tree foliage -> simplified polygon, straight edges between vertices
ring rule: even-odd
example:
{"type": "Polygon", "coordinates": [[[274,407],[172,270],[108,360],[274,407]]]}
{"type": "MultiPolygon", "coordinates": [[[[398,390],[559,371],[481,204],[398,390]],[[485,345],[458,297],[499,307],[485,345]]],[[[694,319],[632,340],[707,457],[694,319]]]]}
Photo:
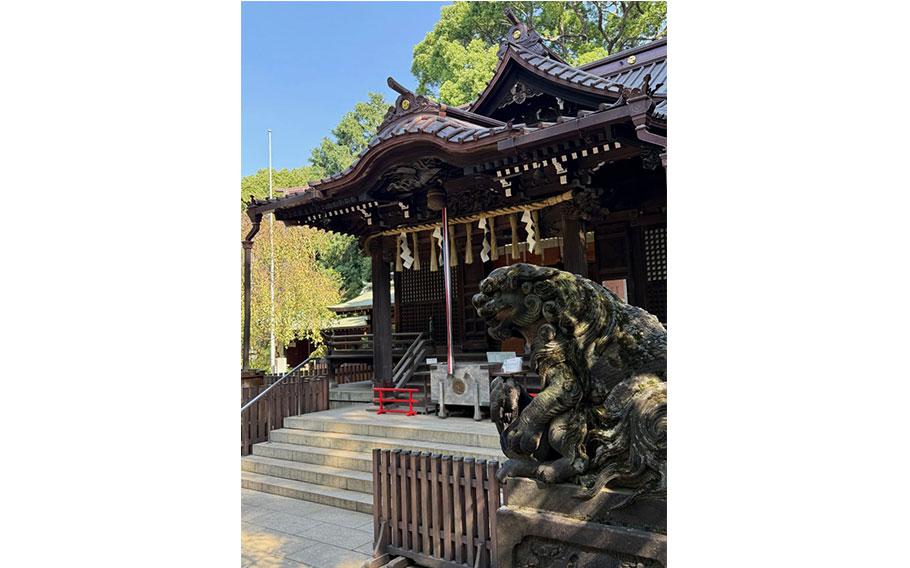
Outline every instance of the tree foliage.
{"type": "MultiPolygon", "coordinates": [[[[305,186],[307,182],[325,176],[321,168],[310,166],[304,166],[292,169],[273,170],[272,177],[274,192],[276,196],[280,196],[283,189],[288,188],[305,186]]],[[[269,196],[268,169],[264,167],[252,175],[243,177],[241,181],[241,201],[244,207],[249,201],[251,196],[261,200],[269,196]]]]}
{"type": "MultiPolygon", "coordinates": [[[[273,226],[275,266],[275,325],[276,347],[279,351],[295,338],[308,339],[317,344],[321,342],[320,331],[332,316],[329,306],[356,296],[370,279],[370,263],[361,253],[356,238],[305,227],[288,227],[276,221],[273,226]]],[[[273,170],[272,176],[274,195],[280,196],[285,188],[306,186],[307,182],[343,171],[367,144],[384,117],[388,104],[379,93],[369,93],[369,101],[358,103],[352,111],[345,114],[332,133],[334,139],[324,138],[320,146],[313,150],[309,164],[298,168],[273,170]]],[[[270,309],[269,278],[269,222],[264,218],[259,234],[254,240],[251,285],[251,366],[258,368],[269,368],[270,309]]],[[[241,179],[241,202],[245,206],[251,196],[263,200],[269,193],[269,170],[265,168],[241,179]]],[[[241,235],[246,236],[252,224],[244,210],[241,214],[241,235]]]]}
{"type": "Polygon", "coordinates": [[[549,48],[571,64],[580,65],[666,35],[666,2],[578,2],[568,1],[546,2],[458,2],[442,8],[440,20],[415,48],[411,72],[419,79],[418,92],[436,97],[447,104],[458,105],[473,101],[492,77],[497,63],[496,54],[499,44],[511,25],[503,15],[504,8],[509,7],[517,17],[539,33],[549,48]]]}
{"type": "Polygon", "coordinates": [[[339,123],[331,132],[335,139],[323,138],[320,145],[312,151],[310,162],[313,166],[323,171],[325,175],[333,175],[339,173],[348,167],[354,160],[360,151],[365,148],[381,123],[389,105],[381,94],[374,92],[368,93],[369,100],[365,102],[358,102],[353,110],[345,114],[339,123]]]}
{"type": "MultiPolygon", "coordinates": [[[[275,270],[275,349],[280,350],[295,338],[308,339],[317,344],[321,342],[320,331],[333,315],[327,307],[341,301],[340,291],[341,279],[337,271],[325,269],[317,260],[319,253],[331,246],[332,235],[320,230],[307,227],[286,227],[282,222],[275,222],[272,227],[274,244],[275,270]]],[[[255,368],[268,368],[270,363],[269,347],[270,329],[270,285],[269,224],[265,220],[253,245],[251,275],[251,366],[255,368]]],[[[242,215],[241,230],[245,236],[252,224],[246,215],[242,215]]]]}

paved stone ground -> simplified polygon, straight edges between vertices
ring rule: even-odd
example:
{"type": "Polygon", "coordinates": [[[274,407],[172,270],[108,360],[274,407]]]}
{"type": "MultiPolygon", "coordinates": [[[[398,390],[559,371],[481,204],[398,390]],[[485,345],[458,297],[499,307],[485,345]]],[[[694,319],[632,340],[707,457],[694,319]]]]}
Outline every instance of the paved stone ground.
{"type": "Polygon", "coordinates": [[[360,568],[364,560],[369,559],[372,548],[372,519],[370,515],[251,490],[241,489],[242,495],[242,567],[269,568],[290,567],[335,568],[360,568]]]}

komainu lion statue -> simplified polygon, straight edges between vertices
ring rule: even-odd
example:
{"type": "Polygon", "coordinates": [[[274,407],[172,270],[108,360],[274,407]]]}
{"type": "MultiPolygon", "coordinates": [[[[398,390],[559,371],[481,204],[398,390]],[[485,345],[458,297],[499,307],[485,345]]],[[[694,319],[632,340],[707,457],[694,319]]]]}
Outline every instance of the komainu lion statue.
{"type": "Polygon", "coordinates": [[[526,264],[516,264],[494,270],[482,283],[472,303],[488,324],[490,335],[500,340],[513,336],[523,337],[530,347],[530,363],[541,378],[541,392],[534,398],[510,377],[498,378],[491,386],[491,415],[499,430],[502,448],[508,459],[497,474],[501,480],[509,476],[535,477],[546,483],[570,482],[580,485],[579,497],[591,497],[605,487],[633,489],[627,502],[640,495],[666,496],[666,330],[654,315],[626,303],[599,284],[565,271],[526,264]]]}

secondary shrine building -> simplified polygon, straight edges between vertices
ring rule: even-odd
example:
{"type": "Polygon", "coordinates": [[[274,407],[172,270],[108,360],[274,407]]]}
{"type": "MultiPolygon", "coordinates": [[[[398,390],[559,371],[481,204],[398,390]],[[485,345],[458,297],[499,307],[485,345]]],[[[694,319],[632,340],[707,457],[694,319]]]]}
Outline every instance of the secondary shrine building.
{"type": "MultiPolygon", "coordinates": [[[[247,210],[255,226],[244,242],[248,267],[252,239],[268,212],[287,225],[304,225],[356,236],[372,260],[372,315],[374,383],[388,383],[393,367],[393,310],[389,273],[394,271],[395,332],[424,332],[440,345],[447,343],[441,240],[449,238],[453,319],[454,352],[523,351],[520,344],[501,345],[488,336],[470,301],[482,279],[495,268],[517,262],[553,266],[599,281],[630,303],[644,308],[666,323],[666,210],[667,40],[656,41],[577,68],[566,63],[544,45],[537,33],[515,20],[499,50],[499,64],[492,79],[475,101],[455,108],[416,94],[390,78],[388,84],[398,95],[375,136],[353,164],[342,173],[292,189],[278,199],[251,201],[247,210]],[[448,231],[442,227],[442,208],[447,212],[448,231]]],[[[248,359],[248,331],[245,327],[245,363],[248,359]]]]}

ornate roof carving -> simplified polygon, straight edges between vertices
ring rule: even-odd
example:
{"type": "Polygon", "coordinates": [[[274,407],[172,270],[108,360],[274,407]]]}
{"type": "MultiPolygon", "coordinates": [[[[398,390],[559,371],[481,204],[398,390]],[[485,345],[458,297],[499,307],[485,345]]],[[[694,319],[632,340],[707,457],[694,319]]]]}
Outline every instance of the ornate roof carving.
{"type": "Polygon", "coordinates": [[[559,62],[564,62],[556,53],[552,51],[543,43],[543,39],[537,32],[520,21],[508,7],[504,11],[505,17],[512,23],[512,27],[508,31],[501,43],[497,56],[501,59],[511,45],[540,56],[551,58],[559,62]]]}

